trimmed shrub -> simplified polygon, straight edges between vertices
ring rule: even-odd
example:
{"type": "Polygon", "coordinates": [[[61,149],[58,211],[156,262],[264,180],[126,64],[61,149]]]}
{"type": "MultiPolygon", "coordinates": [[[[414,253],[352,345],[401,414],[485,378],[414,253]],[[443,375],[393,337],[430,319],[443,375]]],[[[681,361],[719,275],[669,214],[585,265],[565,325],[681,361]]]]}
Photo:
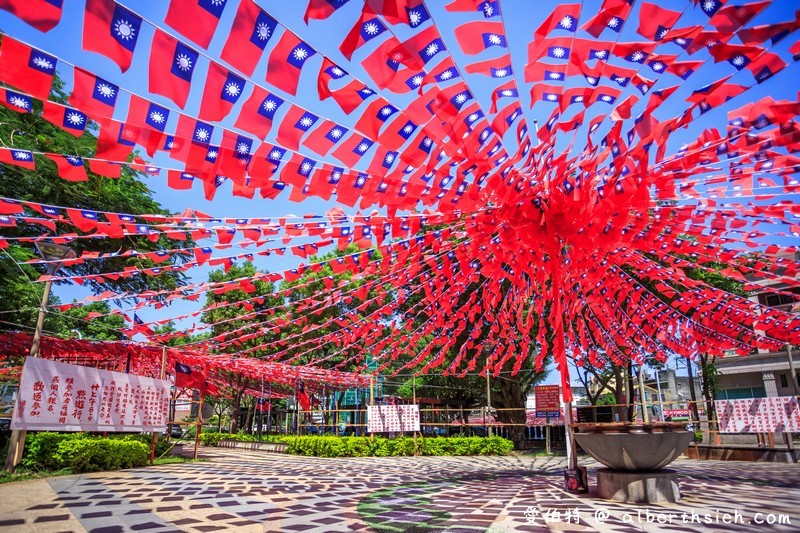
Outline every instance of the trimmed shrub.
{"type": "Polygon", "coordinates": [[[478,437],[418,438],[416,442],[411,438],[401,437],[391,439],[376,437],[371,441],[369,437],[305,436],[281,437],[280,440],[288,445],[287,452],[291,454],[308,456],[329,457],[401,456],[422,455],[438,456],[451,455],[506,455],[513,450],[513,442],[500,437],[484,438],[478,437]]]}
{"type": "Polygon", "coordinates": [[[144,466],[148,463],[150,444],[142,442],[146,435],[123,435],[106,438],[80,433],[64,433],[42,432],[29,434],[26,439],[26,448],[22,463],[27,468],[39,470],[56,470],[70,468],[77,472],[87,472],[144,466]]]}

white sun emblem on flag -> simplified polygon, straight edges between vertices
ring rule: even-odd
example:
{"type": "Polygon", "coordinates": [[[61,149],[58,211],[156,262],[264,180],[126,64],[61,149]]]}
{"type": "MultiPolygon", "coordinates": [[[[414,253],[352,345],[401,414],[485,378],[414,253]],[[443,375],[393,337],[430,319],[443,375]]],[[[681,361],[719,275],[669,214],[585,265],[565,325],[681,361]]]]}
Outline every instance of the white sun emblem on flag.
{"type": "Polygon", "coordinates": [[[171,140],[166,143],[166,148],[168,149],[172,149],[175,145],[174,141],[171,140]]]}
{"type": "Polygon", "coordinates": [[[388,107],[384,107],[380,110],[380,114],[385,117],[390,115],[392,114],[392,110],[391,108],[387,106],[388,107]]]}
{"type": "Polygon", "coordinates": [[[278,160],[280,159],[282,155],[279,151],[275,150],[270,153],[269,158],[273,160],[278,160]]]}
{"type": "Polygon", "coordinates": [[[336,182],[338,182],[341,178],[341,173],[338,171],[333,171],[331,175],[331,181],[336,182]]]}
{"type": "Polygon", "coordinates": [[[485,17],[486,18],[493,16],[494,12],[494,7],[490,2],[486,2],[484,5],[484,9],[483,9],[485,17]]]}
{"type": "Polygon", "coordinates": [[[181,178],[188,179],[194,179],[194,176],[188,173],[182,173],[181,176],[181,178]]]}
{"type": "Polygon", "coordinates": [[[216,150],[212,150],[207,153],[207,159],[211,160],[215,160],[217,157],[218,153],[216,150]]]}
{"type": "Polygon", "coordinates": [[[342,69],[337,66],[333,66],[335,67],[332,67],[331,72],[334,76],[339,77],[343,76],[345,73],[342,69]]]}
{"type": "Polygon", "coordinates": [[[658,35],[659,39],[663,39],[669,33],[669,29],[663,29],[660,31],[658,35]]]}
{"type": "Polygon", "coordinates": [[[612,97],[608,95],[603,95],[601,98],[602,101],[608,102],[612,100],[612,97]]]}
{"type": "Polygon", "coordinates": [[[479,113],[473,113],[468,116],[468,120],[471,122],[474,122],[480,118],[478,114],[479,113]]]}
{"type": "Polygon", "coordinates": [[[434,42],[435,43],[430,43],[426,48],[426,52],[425,52],[427,56],[432,56],[436,54],[439,50],[439,46],[438,44],[434,42]]]}
{"type": "Polygon", "coordinates": [[[496,34],[489,34],[488,39],[489,43],[493,45],[499,45],[503,42],[500,36],[496,34]]]}
{"type": "Polygon", "coordinates": [[[614,78],[616,79],[614,80],[619,84],[623,84],[626,82],[626,78],[617,76],[619,77],[614,78]]]}
{"type": "MultiPolygon", "coordinates": [[[[561,74],[557,72],[552,72],[549,74],[549,78],[552,79],[557,80],[561,79],[561,74]]],[[[594,78],[587,78],[588,83],[595,83],[591,80],[594,78]]]]}
{"type": "Polygon", "coordinates": [[[262,103],[263,110],[268,111],[274,111],[277,107],[277,103],[273,100],[267,100],[262,103]]]}
{"type": "Polygon", "coordinates": [[[559,58],[564,56],[565,55],[565,51],[562,47],[557,47],[553,49],[552,54],[555,57],[559,58]]]}
{"type": "Polygon", "coordinates": [[[426,137],[423,141],[424,146],[429,147],[432,145],[432,141],[431,139],[426,137]]]}
{"type": "Polygon", "coordinates": [[[415,26],[421,23],[422,16],[419,12],[415,10],[412,10],[408,12],[408,16],[409,22],[411,26],[415,26]]]}
{"type": "Polygon", "coordinates": [[[736,55],[738,56],[734,57],[732,61],[733,65],[738,66],[736,67],[744,65],[745,61],[745,57],[741,55],[736,55]]]}
{"type": "Polygon", "coordinates": [[[501,68],[496,70],[495,71],[495,77],[503,77],[507,75],[507,69],[503,68],[501,68]]]}
{"type": "Polygon", "coordinates": [[[391,163],[393,162],[395,158],[394,154],[390,154],[392,153],[386,155],[385,160],[386,163],[391,163]]]}
{"type": "Polygon", "coordinates": [[[660,62],[655,62],[652,67],[655,72],[660,71],[664,69],[664,64],[660,62]]]}
{"type": "Polygon", "coordinates": [[[716,4],[714,0],[707,0],[703,2],[703,10],[707,12],[713,11],[713,10],[716,6],[716,4]]]}
{"type": "Polygon", "coordinates": [[[565,29],[571,29],[573,22],[572,23],[572,18],[568,16],[564,16],[559,23],[560,26],[565,29]]]}
{"type": "Polygon", "coordinates": [[[201,141],[208,141],[210,136],[209,131],[203,128],[200,128],[196,130],[195,135],[196,139],[200,140],[201,141]]]}
{"type": "Polygon", "coordinates": [[[441,80],[444,81],[451,79],[453,76],[453,72],[449,69],[443,72],[440,77],[441,80]]]}
{"type": "Polygon", "coordinates": [[[97,91],[102,97],[107,98],[111,98],[114,96],[115,92],[114,88],[104,83],[102,83],[97,86],[97,91]]]}
{"type": "Polygon", "coordinates": [[[675,41],[675,43],[681,46],[686,45],[687,43],[686,39],[682,38],[677,38],[673,41],[675,41]]]}
{"type": "Polygon", "coordinates": [[[607,26],[610,28],[615,28],[619,26],[621,21],[622,20],[617,17],[613,17],[608,21],[607,26]]]}
{"type": "Polygon", "coordinates": [[[640,51],[636,51],[631,56],[633,61],[636,62],[640,61],[644,59],[644,54],[640,51]]]}
{"type": "Polygon", "coordinates": [[[465,102],[468,98],[466,94],[464,93],[459,93],[456,97],[455,99],[457,103],[461,104],[465,102]]]}
{"type": "Polygon", "coordinates": [[[21,97],[17,96],[13,96],[9,98],[9,103],[16,107],[23,109],[29,109],[29,104],[27,100],[21,97]]]}
{"type": "Polygon", "coordinates": [[[362,143],[358,145],[357,150],[362,153],[368,150],[369,146],[365,143],[362,143]]]}
{"type": "Polygon", "coordinates": [[[559,98],[558,97],[556,94],[551,94],[553,93],[549,94],[548,94],[546,98],[550,101],[555,101],[559,98]]]}
{"type": "Polygon", "coordinates": [[[374,92],[370,89],[365,87],[365,88],[360,89],[360,93],[366,96],[372,95],[373,93],[374,92]]]}
{"type": "Polygon", "coordinates": [[[341,137],[342,136],[342,132],[340,129],[336,128],[330,131],[330,136],[333,138],[337,139],[341,137]]]}
{"type": "Polygon", "coordinates": [[[30,159],[30,154],[26,152],[19,151],[15,151],[14,153],[14,157],[19,160],[26,160],[30,159]]]}
{"type": "Polygon", "coordinates": [[[256,35],[259,40],[265,41],[270,38],[271,32],[269,25],[261,21],[256,27],[256,35]]]}
{"type": "Polygon", "coordinates": [[[480,136],[480,137],[482,141],[489,137],[489,132],[487,131],[483,131],[480,136]]]}
{"type": "Polygon", "coordinates": [[[379,31],[379,26],[374,22],[369,22],[365,24],[364,25],[363,27],[364,33],[375,36],[379,31]]]}
{"type": "Polygon", "coordinates": [[[409,125],[407,125],[403,128],[403,132],[407,134],[409,134],[413,132],[414,130],[413,126],[409,125]]]}
{"type": "Polygon", "coordinates": [[[151,111],[149,115],[149,119],[154,123],[159,124],[161,124],[165,122],[165,118],[163,114],[161,112],[157,111],[151,111]]]}
{"type": "Polygon", "coordinates": [[[300,125],[305,128],[307,128],[313,125],[313,120],[309,117],[303,117],[300,121],[300,125]]]}
{"type": "Polygon", "coordinates": [[[649,85],[645,84],[641,84],[640,87],[641,92],[644,93],[648,92],[649,88],[649,85]]]}
{"type": "MultiPolygon", "coordinates": [[[[583,102],[584,98],[583,96],[576,96],[573,101],[576,102],[583,102]]],[[[512,119],[514,116],[515,115],[512,115],[512,119]]]]}
{"type": "Polygon", "coordinates": [[[121,137],[125,140],[132,141],[136,139],[136,132],[132,129],[128,128],[124,128],[122,132],[121,137]]]}
{"type": "Polygon", "coordinates": [[[241,154],[248,154],[249,152],[249,147],[247,143],[242,142],[237,145],[237,152],[241,154]]]}
{"type": "Polygon", "coordinates": [[[35,65],[41,69],[45,70],[49,70],[53,69],[53,65],[47,58],[43,57],[37,56],[32,61],[35,65]]]}
{"type": "Polygon", "coordinates": [[[228,96],[235,97],[239,95],[241,91],[241,86],[234,82],[230,82],[225,85],[225,92],[228,96]]]}
{"type": "Polygon", "coordinates": [[[505,97],[510,97],[514,96],[514,92],[511,90],[503,90],[502,92],[501,90],[501,95],[505,97]]]}
{"type": "Polygon", "coordinates": [[[302,174],[308,174],[312,169],[312,165],[308,162],[303,162],[300,168],[302,174]]]}
{"type": "Polygon", "coordinates": [[[193,66],[191,59],[188,55],[184,54],[178,54],[175,59],[177,66],[181,71],[187,72],[191,70],[193,66]]]}
{"type": "Polygon", "coordinates": [[[363,176],[359,176],[356,181],[356,185],[361,186],[363,186],[366,180],[363,176]]]}
{"type": "Polygon", "coordinates": [[[308,52],[305,48],[301,47],[297,47],[292,52],[293,56],[296,60],[301,61],[307,58],[308,56],[308,52]]]}
{"type": "Polygon", "coordinates": [[[81,162],[83,161],[79,158],[74,156],[70,156],[66,157],[66,159],[69,163],[75,165],[83,163],[81,162]]]}
{"type": "Polygon", "coordinates": [[[120,39],[125,40],[130,40],[135,38],[135,28],[128,20],[124,19],[119,19],[114,22],[114,30],[116,34],[120,39]]]}
{"type": "Polygon", "coordinates": [[[421,75],[417,75],[413,76],[411,81],[413,85],[417,86],[421,85],[424,79],[425,78],[421,75]]]}
{"type": "Polygon", "coordinates": [[[600,50],[595,53],[595,57],[598,59],[603,59],[606,57],[607,53],[605,50],[600,50]]]}

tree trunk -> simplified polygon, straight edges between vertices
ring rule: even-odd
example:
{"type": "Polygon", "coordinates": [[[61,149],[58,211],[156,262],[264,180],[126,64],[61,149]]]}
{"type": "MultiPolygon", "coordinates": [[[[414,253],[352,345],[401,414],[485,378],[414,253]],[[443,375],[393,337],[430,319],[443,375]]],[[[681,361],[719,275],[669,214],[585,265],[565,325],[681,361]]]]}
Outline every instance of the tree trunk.
{"type": "Polygon", "coordinates": [[[628,415],[628,411],[625,406],[627,399],[624,392],[624,385],[622,368],[617,365],[612,365],[612,369],[614,376],[614,391],[615,403],[617,404],[614,409],[620,422],[626,422],[629,420],[628,415]]]}
{"type": "Polygon", "coordinates": [[[492,406],[498,409],[497,414],[498,420],[507,426],[508,437],[514,442],[515,449],[524,449],[525,445],[525,427],[526,421],[525,398],[519,381],[511,379],[500,379],[494,381],[499,392],[492,394],[492,406]]]}
{"type": "Polygon", "coordinates": [[[252,433],[252,427],[254,411],[254,406],[255,402],[250,401],[248,407],[247,413],[243,427],[247,432],[252,433]]]}

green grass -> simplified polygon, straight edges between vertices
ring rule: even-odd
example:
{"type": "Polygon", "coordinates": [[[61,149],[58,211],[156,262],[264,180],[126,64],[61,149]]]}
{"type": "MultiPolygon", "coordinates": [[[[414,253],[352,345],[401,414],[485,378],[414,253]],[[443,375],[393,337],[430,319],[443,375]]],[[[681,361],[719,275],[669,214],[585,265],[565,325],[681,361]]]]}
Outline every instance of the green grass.
{"type": "MultiPolygon", "coordinates": [[[[5,471],[0,472],[0,484],[29,480],[63,476],[77,473],[70,468],[66,468],[54,471],[42,470],[44,471],[35,471],[22,468],[17,468],[13,474],[5,471]]],[[[162,465],[199,462],[206,462],[206,459],[201,459],[195,460],[191,458],[179,456],[168,456],[161,458],[154,459],[154,465],[162,465]]]]}

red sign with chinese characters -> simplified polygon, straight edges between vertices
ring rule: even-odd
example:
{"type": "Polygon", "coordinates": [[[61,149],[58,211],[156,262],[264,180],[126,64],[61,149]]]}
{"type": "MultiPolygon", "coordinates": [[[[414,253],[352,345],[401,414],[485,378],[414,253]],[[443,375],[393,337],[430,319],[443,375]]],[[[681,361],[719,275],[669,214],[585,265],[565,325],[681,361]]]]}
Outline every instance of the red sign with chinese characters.
{"type": "Polygon", "coordinates": [[[560,385],[543,385],[534,387],[536,418],[558,418],[561,413],[561,408],[560,385]]]}
{"type": "Polygon", "coordinates": [[[11,429],[73,431],[105,431],[110,432],[165,431],[169,407],[170,381],[156,379],[29,357],[26,359],[11,425],[11,429]]]}

